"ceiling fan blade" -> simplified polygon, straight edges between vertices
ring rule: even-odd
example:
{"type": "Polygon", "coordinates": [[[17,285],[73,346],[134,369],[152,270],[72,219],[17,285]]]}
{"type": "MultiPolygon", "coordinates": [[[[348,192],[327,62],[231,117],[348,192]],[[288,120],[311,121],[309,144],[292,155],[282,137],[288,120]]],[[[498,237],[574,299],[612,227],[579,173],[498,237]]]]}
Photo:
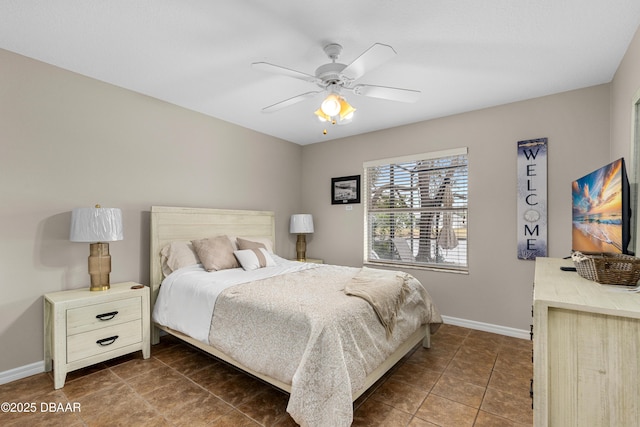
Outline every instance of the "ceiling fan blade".
{"type": "Polygon", "coordinates": [[[310,82],[315,83],[321,81],[315,76],[305,73],[280,66],[264,62],[256,62],[251,64],[253,68],[259,70],[277,74],[286,76],[310,82]]]}
{"type": "Polygon", "coordinates": [[[277,111],[295,104],[305,100],[312,97],[321,92],[322,91],[312,91],[299,95],[298,95],[280,102],[273,104],[262,109],[262,112],[269,113],[277,111]]]}
{"type": "Polygon", "coordinates": [[[356,94],[371,97],[395,101],[411,103],[417,101],[421,93],[421,91],[406,89],[371,85],[360,84],[353,87],[353,92],[356,94]]]}
{"type": "Polygon", "coordinates": [[[364,52],[343,70],[341,73],[354,80],[361,77],[367,72],[372,70],[387,61],[393,58],[396,54],[395,50],[391,46],[378,43],[375,43],[364,52]]]}

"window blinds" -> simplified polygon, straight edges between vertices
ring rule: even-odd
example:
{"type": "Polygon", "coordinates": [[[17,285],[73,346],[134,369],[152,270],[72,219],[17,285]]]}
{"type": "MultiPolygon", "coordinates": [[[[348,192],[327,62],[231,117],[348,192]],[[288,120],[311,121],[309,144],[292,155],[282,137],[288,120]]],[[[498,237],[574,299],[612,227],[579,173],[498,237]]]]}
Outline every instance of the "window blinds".
{"type": "Polygon", "coordinates": [[[458,149],[365,162],[365,211],[366,215],[365,246],[365,261],[372,263],[406,265],[463,271],[467,270],[468,172],[467,148],[458,149]]]}

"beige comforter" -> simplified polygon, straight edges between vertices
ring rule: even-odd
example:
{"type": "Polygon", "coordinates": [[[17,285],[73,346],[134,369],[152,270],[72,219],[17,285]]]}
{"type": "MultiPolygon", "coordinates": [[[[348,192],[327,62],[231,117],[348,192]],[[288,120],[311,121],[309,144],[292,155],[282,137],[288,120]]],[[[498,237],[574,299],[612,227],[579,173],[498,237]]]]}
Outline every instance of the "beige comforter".
{"type": "Polygon", "coordinates": [[[357,268],[321,265],[315,268],[231,287],[221,293],[216,302],[209,335],[210,344],[250,368],[291,385],[292,389],[287,409],[295,421],[304,426],[350,426],[353,416],[352,393],[364,387],[365,377],[379,365],[422,324],[431,323],[433,333],[442,320],[423,286],[411,276],[407,275],[408,292],[397,314],[395,328],[389,337],[371,306],[364,299],[344,294],[345,285],[362,270],[357,268]]]}

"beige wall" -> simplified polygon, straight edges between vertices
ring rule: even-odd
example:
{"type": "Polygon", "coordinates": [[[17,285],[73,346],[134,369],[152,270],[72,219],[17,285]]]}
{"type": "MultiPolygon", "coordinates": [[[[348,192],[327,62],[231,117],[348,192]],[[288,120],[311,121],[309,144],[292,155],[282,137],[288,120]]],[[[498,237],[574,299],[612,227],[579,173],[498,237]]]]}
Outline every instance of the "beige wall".
{"type": "MultiPolygon", "coordinates": [[[[632,105],[634,100],[634,96],[640,96],[640,27],[639,27],[615,75],[611,85],[611,159],[614,160],[621,157],[629,158],[631,154],[632,130],[632,105]]],[[[626,163],[633,165],[637,163],[633,160],[626,163]]],[[[630,175],[633,175],[630,170],[630,175]]]]}
{"type": "Polygon", "coordinates": [[[301,147],[218,120],[4,51],[0,49],[0,175],[0,372],[43,360],[42,295],[48,292],[88,286],[87,264],[88,244],[68,242],[70,211],[75,207],[90,207],[96,203],[123,209],[125,240],[110,244],[113,269],[111,281],[148,281],[149,210],[151,205],[160,205],[272,210],[276,212],[278,253],[293,257],[295,242],[288,232],[288,217],[299,209],[301,147]]]}
{"type": "MultiPolygon", "coordinates": [[[[637,192],[639,176],[640,159],[636,157],[640,151],[640,147],[634,147],[633,113],[634,109],[634,103],[640,99],[640,26],[617,70],[611,86],[611,158],[616,159],[622,157],[626,158],[629,179],[632,183],[632,187],[637,192]]],[[[637,225],[640,221],[640,204],[636,199],[636,205],[631,217],[636,224],[636,228],[631,230],[636,234],[630,238],[635,242],[636,253],[639,252],[640,244],[640,229],[637,225]]],[[[640,135],[635,135],[635,140],[640,142],[640,135]]]]}
{"type": "MultiPolygon", "coordinates": [[[[640,97],[640,27],[639,27],[616,73],[611,86],[611,160],[625,156],[629,178],[632,183],[632,189],[637,192],[640,175],[640,159],[636,157],[640,151],[640,147],[634,148],[634,132],[633,128],[634,104],[640,97]]],[[[640,251],[640,210],[640,204],[632,211],[632,222],[636,225],[632,232],[632,239],[635,243],[636,252],[640,251]]],[[[640,141],[640,136],[635,136],[635,141],[640,141]]]]}
{"type": "Polygon", "coordinates": [[[531,324],[531,302],[534,262],[516,259],[516,144],[519,140],[548,137],[548,213],[549,255],[555,257],[569,256],[571,247],[571,208],[570,185],[573,180],[609,161],[609,84],[569,92],[348,138],[305,146],[303,152],[303,208],[314,215],[315,231],[308,244],[308,256],[323,258],[329,263],[361,265],[363,249],[363,205],[357,203],[350,212],[343,206],[330,204],[330,177],[361,174],[363,162],[376,159],[467,146],[469,150],[469,275],[465,275],[408,269],[425,285],[443,314],[458,318],[524,330],[531,324]]]}

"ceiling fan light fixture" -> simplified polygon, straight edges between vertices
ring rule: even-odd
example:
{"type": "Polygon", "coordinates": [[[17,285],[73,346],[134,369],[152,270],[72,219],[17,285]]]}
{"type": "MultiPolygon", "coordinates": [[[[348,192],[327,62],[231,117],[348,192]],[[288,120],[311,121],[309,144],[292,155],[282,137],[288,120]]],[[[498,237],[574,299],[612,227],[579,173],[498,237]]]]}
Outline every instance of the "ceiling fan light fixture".
{"type": "Polygon", "coordinates": [[[341,109],[340,97],[334,93],[330,93],[321,104],[321,109],[324,114],[330,117],[332,117],[340,113],[341,109]]]}
{"type": "Polygon", "coordinates": [[[345,99],[341,97],[340,100],[340,106],[341,106],[339,114],[341,120],[349,120],[353,118],[354,112],[357,110],[349,104],[345,99]]]}
{"type": "Polygon", "coordinates": [[[353,106],[352,106],[342,97],[332,92],[323,102],[320,108],[314,112],[318,117],[321,122],[330,122],[334,123],[338,122],[344,124],[349,123],[352,119],[356,110],[353,106]],[[336,101],[339,108],[335,109],[325,109],[325,102],[331,98],[331,102],[336,101]]]}
{"type": "Polygon", "coordinates": [[[319,108],[313,113],[317,115],[318,119],[322,122],[326,122],[331,120],[331,117],[327,115],[323,112],[321,108],[319,108]]]}
{"type": "MultiPolygon", "coordinates": [[[[336,123],[339,125],[346,125],[350,124],[353,120],[353,116],[352,114],[342,119],[341,119],[336,123]]],[[[336,124],[335,122],[334,124],[336,124]]]]}

